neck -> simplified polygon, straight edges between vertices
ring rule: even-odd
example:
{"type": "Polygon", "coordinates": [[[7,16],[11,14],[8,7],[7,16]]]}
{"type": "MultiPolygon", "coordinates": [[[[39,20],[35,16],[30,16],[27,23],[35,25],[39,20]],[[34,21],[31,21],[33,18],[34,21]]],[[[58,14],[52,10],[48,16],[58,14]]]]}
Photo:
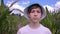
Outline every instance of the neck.
{"type": "Polygon", "coordinates": [[[35,22],[34,24],[34,22],[30,22],[29,25],[31,28],[35,29],[39,27],[40,25],[40,23],[39,22],[35,22]]]}

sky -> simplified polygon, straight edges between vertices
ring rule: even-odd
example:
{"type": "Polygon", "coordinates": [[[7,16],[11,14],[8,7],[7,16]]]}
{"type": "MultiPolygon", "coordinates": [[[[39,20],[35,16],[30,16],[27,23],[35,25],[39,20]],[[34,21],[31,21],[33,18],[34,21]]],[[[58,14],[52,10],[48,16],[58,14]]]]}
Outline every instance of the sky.
{"type": "MultiPolygon", "coordinates": [[[[0,5],[1,5],[1,2],[0,2],[0,5]]],[[[0,0],[1,1],[1,0],[0,0]]]]}
{"type": "MultiPolygon", "coordinates": [[[[43,6],[43,7],[47,7],[49,11],[54,11],[54,9],[57,10],[60,8],[60,0],[19,0],[18,2],[13,5],[10,9],[11,10],[15,8],[22,10],[22,11],[27,7],[32,4],[37,3],[43,6]]],[[[9,7],[15,0],[4,0],[5,5],[9,7]]],[[[12,13],[19,13],[19,11],[15,12],[17,11],[13,11],[12,13]]]]}

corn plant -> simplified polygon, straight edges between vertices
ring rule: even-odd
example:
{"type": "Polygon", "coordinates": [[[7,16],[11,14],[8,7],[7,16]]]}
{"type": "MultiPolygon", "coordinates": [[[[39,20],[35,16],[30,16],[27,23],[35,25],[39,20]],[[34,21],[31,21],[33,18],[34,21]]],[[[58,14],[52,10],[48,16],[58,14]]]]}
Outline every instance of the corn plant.
{"type": "Polygon", "coordinates": [[[46,18],[41,21],[43,25],[47,27],[51,30],[52,34],[60,34],[60,22],[59,24],[60,20],[60,18],[59,20],[60,16],[60,11],[57,12],[59,13],[55,13],[55,10],[53,13],[49,13],[48,9],[47,8],[46,6],[46,10],[47,14],[46,18]]]}
{"type": "MultiPolygon", "coordinates": [[[[0,13],[0,34],[16,34],[16,29],[14,31],[15,26],[16,28],[17,22],[16,24],[17,20],[19,20],[19,17],[15,16],[11,16],[10,14],[13,10],[17,10],[18,9],[14,9],[10,11],[9,12],[9,8],[13,6],[13,4],[14,4],[19,0],[14,1],[11,5],[10,7],[5,6],[4,4],[4,0],[1,0],[0,13]],[[15,19],[16,17],[17,19],[15,19]]],[[[20,11],[21,11],[21,10],[20,9],[20,11]]]]}

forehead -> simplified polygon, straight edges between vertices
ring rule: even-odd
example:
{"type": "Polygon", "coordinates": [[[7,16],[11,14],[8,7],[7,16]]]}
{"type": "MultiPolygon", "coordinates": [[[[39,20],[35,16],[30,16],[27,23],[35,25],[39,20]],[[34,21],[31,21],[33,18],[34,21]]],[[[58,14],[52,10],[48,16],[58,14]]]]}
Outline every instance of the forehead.
{"type": "Polygon", "coordinates": [[[42,10],[39,8],[32,8],[34,9],[30,9],[33,10],[42,10]]]}

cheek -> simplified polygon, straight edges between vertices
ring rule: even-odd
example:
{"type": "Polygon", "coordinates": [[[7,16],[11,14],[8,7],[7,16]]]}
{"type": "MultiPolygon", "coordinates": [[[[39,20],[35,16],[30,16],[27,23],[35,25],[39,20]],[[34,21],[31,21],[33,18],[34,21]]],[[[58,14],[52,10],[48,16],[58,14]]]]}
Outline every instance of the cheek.
{"type": "Polygon", "coordinates": [[[29,14],[29,18],[33,18],[33,14],[29,14]]]}
{"type": "Polygon", "coordinates": [[[42,17],[41,16],[41,14],[38,14],[38,18],[42,17]]]}
{"type": "Polygon", "coordinates": [[[33,18],[34,17],[32,13],[30,16],[30,18],[33,18]]]}

